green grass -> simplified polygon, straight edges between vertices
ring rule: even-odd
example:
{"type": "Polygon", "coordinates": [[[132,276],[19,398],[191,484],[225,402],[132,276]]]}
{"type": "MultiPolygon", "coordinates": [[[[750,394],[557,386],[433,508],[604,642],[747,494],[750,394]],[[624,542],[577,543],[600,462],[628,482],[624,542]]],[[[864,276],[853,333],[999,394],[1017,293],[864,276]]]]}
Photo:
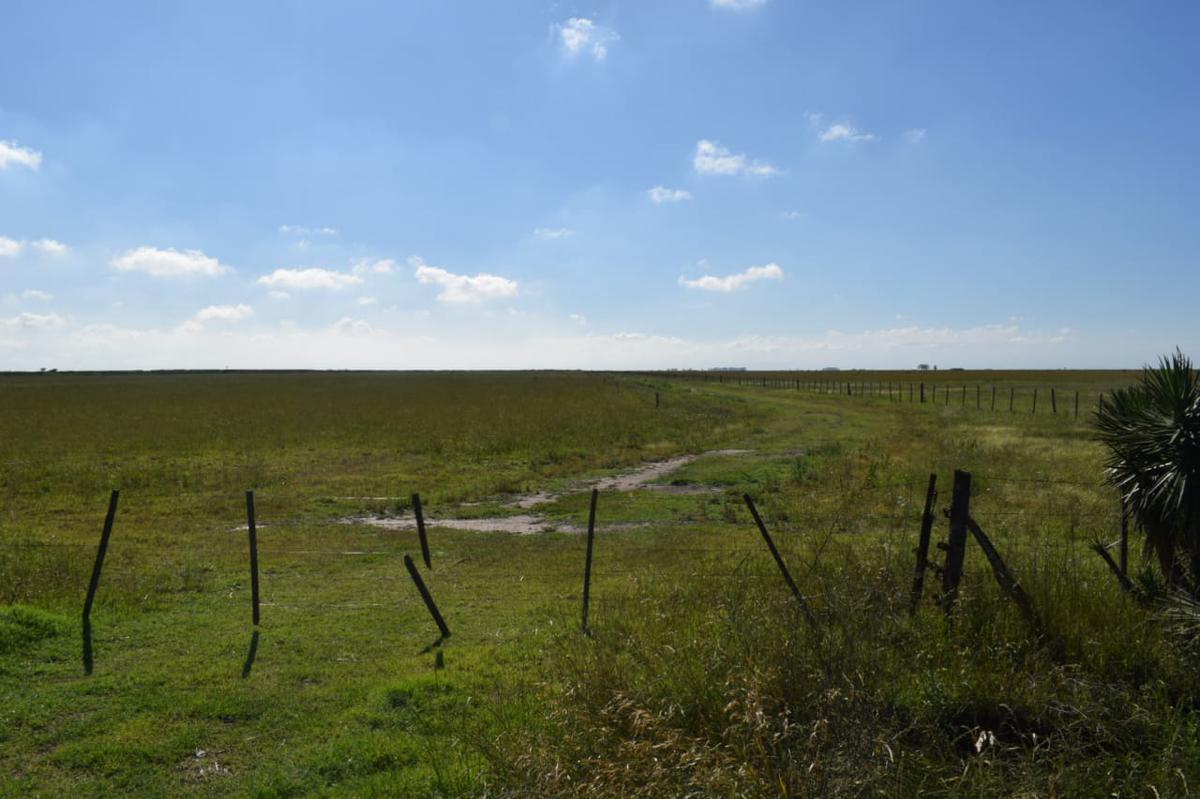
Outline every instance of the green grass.
{"type": "MultiPolygon", "coordinates": [[[[1120,516],[1084,419],[678,379],[571,374],[312,374],[55,375],[2,377],[0,574],[0,795],[399,796],[458,795],[719,795],[1174,796],[1200,783],[1199,700],[1194,656],[1176,646],[1159,619],[1122,595],[1087,542],[1115,539],[1120,516]],[[600,497],[600,523],[639,522],[597,537],[590,638],[578,633],[584,540],[579,534],[506,535],[431,529],[434,569],[424,574],[454,634],[434,650],[435,629],[403,569],[402,556],[418,552],[415,534],[340,523],[350,513],[407,511],[409,493],[420,491],[430,515],[494,515],[519,491],[575,489],[646,460],[728,447],[750,453],[698,459],[662,481],[716,487],[706,494],[606,493],[600,497]],[[927,475],[937,472],[944,508],[955,467],[975,473],[974,513],[1032,597],[1050,633],[1039,640],[1001,595],[974,544],[952,625],[927,597],[915,619],[906,613],[915,541],[927,475]],[[111,487],[124,492],[93,618],[96,672],[82,675],[78,614],[111,487]],[[264,607],[256,658],[243,678],[251,632],[243,496],[256,489],[264,607]],[[807,629],[741,503],[742,491],[753,494],[820,623],[807,629]]],[[[1098,394],[1127,377],[1110,373],[992,374],[992,378],[1098,394]]],[[[586,522],[587,493],[567,493],[538,511],[579,526],[586,522]]]]}

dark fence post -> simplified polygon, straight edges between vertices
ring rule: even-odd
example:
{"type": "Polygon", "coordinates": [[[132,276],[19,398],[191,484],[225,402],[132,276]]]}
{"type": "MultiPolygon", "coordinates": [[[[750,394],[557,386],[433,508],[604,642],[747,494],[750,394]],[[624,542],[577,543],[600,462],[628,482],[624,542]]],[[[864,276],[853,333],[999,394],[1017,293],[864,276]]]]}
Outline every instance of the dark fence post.
{"type": "Polygon", "coordinates": [[[971,488],[971,473],[959,470],[955,470],[950,511],[950,532],[946,550],[946,558],[943,573],[943,601],[946,612],[949,613],[955,603],[963,571],[971,488]]]}
{"type": "Polygon", "coordinates": [[[1015,387],[1010,387],[1009,412],[1013,412],[1014,408],[1015,387]]]}
{"type": "Polygon", "coordinates": [[[973,534],[991,565],[995,578],[1003,591],[1017,606],[1023,616],[1038,635],[1044,634],[1044,627],[1029,597],[1009,570],[999,554],[984,532],[974,520],[968,517],[967,522],[969,530],[973,534]]]}
{"type": "Polygon", "coordinates": [[[991,388],[991,401],[990,410],[994,412],[996,403],[996,387],[993,385],[991,388]]]}
{"type": "Polygon", "coordinates": [[[1074,418],[1078,419],[1079,409],[1079,392],[1078,389],[1075,393],[1074,402],[1074,418]]]}
{"type": "Polygon", "coordinates": [[[1033,396],[1032,413],[1035,414],[1037,409],[1038,390],[1039,389],[1035,388],[1033,396]]]}
{"type": "Polygon", "coordinates": [[[589,619],[590,599],[590,583],[592,568],[596,510],[598,489],[593,488],[590,501],[588,525],[583,592],[582,607],[582,629],[585,634],[590,635],[589,619]]]}
{"type": "Polygon", "coordinates": [[[443,639],[450,637],[451,633],[440,613],[430,593],[424,583],[411,557],[407,553],[404,557],[405,566],[419,593],[438,628],[443,639]]]}
{"type": "MultiPolygon", "coordinates": [[[[925,386],[924,382],[920,382],[920,403],[923,404],[925,403],[925,386]]],[[[911,391],[910,396],[911,398],[911,391]]]]}
{"type": "Polygon", "coordinates": [[[98,587],[103,564],[112,530],[119,499],[119,489],[111,492],[109,505],[103,526],[101,538],[99,543],[82,614],[83,642],[83,661],[85,674],[91,674],[93,670],[93,654],[90,619],[90,614],[98,587]]]}
{"type": "Polygon", "coordinates": [[[919,540],[916,552],[916,564],[910,602],[910,615],[915,614],[922,595],[925,572],[928,564],[928,554],[932,528],[934,522],[933,507],[936,500],[936,473],[930,473],[924,508],[922,516],[919,540]]]}
{"type": "Polygon", "coordinates": [[[793,579],[763,522],[750,496],[747,492],[744,496],[745,502],[751,512],[755,522],[787,584],[796,598],[809,625],[815,627],[815,619],[807,603],[793,579]]]}
{"type": "Polygon", "coordinates": [[[431,568],[431,556],[429,547],[425,522],[423,515],[423,510],[419,493],[412,493],[412,501],[417,527],[418,536],[423,560],[427,568],[431,568]]]}
{"type": "Polygon", "coordinates": [[[1052,413],[1056,415],[1057,413],[1056,395],[1056,391],[1053,386],[1050,391],[1050,395],[1052,408],[1052,413]]]}
{"type": "Polygon", "coordinates": [[[254,625],[258,627],[260,620],[260,604],[259,581],[258,558],[254,494],[253,490],[247,490],[245,494],[248,524],[248,536],[250,560],[252,607],[252,620],[254,625]]]}

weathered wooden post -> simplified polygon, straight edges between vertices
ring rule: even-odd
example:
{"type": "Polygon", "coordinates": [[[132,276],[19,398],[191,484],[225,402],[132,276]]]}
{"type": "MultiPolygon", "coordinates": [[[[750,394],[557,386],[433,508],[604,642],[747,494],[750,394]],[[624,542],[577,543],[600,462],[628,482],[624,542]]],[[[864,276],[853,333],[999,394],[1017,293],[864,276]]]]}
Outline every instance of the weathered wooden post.
{"type": "Polygon", "coordinates": [[[595,519],[598,489],[593,488],[590,501],[586,551],[582,606],[582,629],[585,634],[590,635],[589,618],[590,594],[590,584],[592,568],[595,527],[595,519]]]}
{"type": "Polygon", "coordinates": [[[443,639],[450,637],[451,633],[439,611],[429,591],[419,573],[411,556],[405,554],[404,559],[405,566],[421,597],[436,624],[443,639]]]}
{"type": "Polygon", "coordinates": [[[258,626],[260,621],[260,604],[258,558],[254,494],[253,490],[247,490],[245,494],[248,524],[248,536],[250,563],[252,603],[252,621],[254,626],[258,626]]]}
{"type": "Polygon", "coordinates": [[[746,493],[744,499],[765,542],[783,576],[785,581],[799,604],[807,622],[811,626],[815,626],[815,619],[805,599],[798,588],[764,524],[750,496],[746,493]]]}
{"type": "Polygon", "coordinates": [[[915,614],[923,592],[924,575],[928,565],[928,553],[932,529],[934,522],[933,507],[936,500],[936,473],[931,473],[929,477],[916,554],[916,565],[910,601],[910,615],[915,614]]]}
{"type": "Polygon", "coordinates": [[[414,514],[416,522],[419,541],[423,560],[427,568],[431,568],[431,557],[422,505],[419,493],[413,493],[411,498],[414,510],[414,514]]]}
{"type": "Polygon", "coordinates": [[[955,470],[950,511],[950,532],[948,541],[944,548],[946,552],[945,566],[943,570],[943,586],[942,597],[945,610],[949,614],[956,600],[962,575],[968,529],[969,509],[971,486],[971,473],[959,470],[955,470]]]}
{"type": "Polygon", "coordinates": [[[85,674],[91,675],[93,669],[93,652],[90,619],[90,614],[98,587],[102,569],[114,522],[119,498],[119,490],[113,489],[110,495],[110,501],[104,523],[89,584],[82,615],[83,661],[85,674]]]}

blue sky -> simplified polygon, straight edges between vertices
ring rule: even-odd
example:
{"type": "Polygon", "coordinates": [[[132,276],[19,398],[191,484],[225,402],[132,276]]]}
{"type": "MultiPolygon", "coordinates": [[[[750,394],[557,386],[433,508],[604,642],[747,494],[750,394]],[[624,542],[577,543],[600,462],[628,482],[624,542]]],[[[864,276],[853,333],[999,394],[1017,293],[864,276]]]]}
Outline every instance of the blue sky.
{"type": "Polygon", "coordinates": [[[1177,346],[1199,355],[1200,80],[1199,5],[1185,2],[863,2],[802,0],[549,3],[62,3],[8,1],[0,17],[0,369],[215,367],[419,368],[910,367],[920,362],[972,367],[1136,367],[1177,346]]]}

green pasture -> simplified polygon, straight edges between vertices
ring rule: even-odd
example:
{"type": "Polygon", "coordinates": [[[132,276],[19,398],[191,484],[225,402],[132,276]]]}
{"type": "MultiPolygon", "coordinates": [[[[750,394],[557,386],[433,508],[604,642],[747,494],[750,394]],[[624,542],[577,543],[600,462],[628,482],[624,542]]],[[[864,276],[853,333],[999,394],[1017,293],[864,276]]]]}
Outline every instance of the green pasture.
{"type": "Polygon", "coordinates": [[[1133,379],[1129,373],[939,373],[951,390],[949,404],[809,389],[807,378],[901,383],[934,374],[742,375],[620,375],[573,373],[226,373],[0,375],[0,796],[89,796],[578,796],[1185,796],[1200,780],[1200,691],[1196,655],[1155,614],[1124,595],[1088,543],[1119,536],[1119,502],[1103,480],[1103,453],[1091,437],[1086,414],[1010,412],[960,401],[962,385],[1038,387],[1093,398],[1133,379]],[[1039,637],[1002,596],[977,548],[970,548],[962,595],[951,620],[934,604],[935,576],[915,618],[906,610],[927,476],[938,474],[938,540],[954,468],[974,473],[973,512],[1033,599],[1047,628],[1039,637]],[[537,514],[554,526],[586,526],[589,483],[659,459],[716,450],[745,451],[700,457],[644,489],[600,494],[589,637],[579,632],[585,537],[574,531],[516,535],[430,527],[433,568],[421,570],[453,633],[442,642],[403,566],[404,554],[420,555],[415,532],[348,523],[351,518],[409,516],[415,491],[433,519],[537,514]],[[93,616],[95,672],[83,675],[79,617],[110,488],[122,496],[93,616]],[[819,622],[806,625],[745,509],[742,493],[753,495],[819,622]],[[252,639],[244,490],[256,491],[263,622],[252,639]],[[512,507],[516,497],[543,490],[554,495],[532,510],[512,507]]]}

